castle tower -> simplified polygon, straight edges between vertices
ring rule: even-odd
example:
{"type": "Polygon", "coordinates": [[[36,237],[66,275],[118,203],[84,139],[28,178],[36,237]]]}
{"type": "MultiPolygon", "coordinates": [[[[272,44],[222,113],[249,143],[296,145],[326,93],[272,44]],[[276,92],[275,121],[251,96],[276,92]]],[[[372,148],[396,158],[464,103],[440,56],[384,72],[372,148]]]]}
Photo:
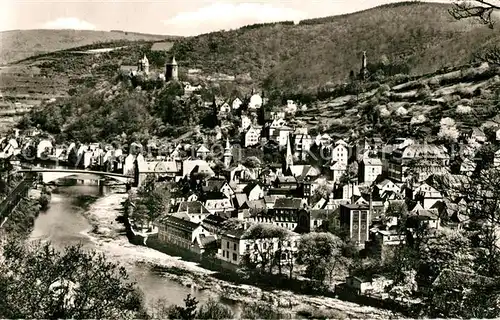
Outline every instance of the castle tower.
{"type": "Polygon", "coordinates": [[[362,62],[362,64],[360,72],[360,78],[363,80],[367,79],[368,75],[367,64],[367,60],[366,51],[363,51],[362,62]]]}
{"type": "Polygon", "coordinates": [[[149,74],[149,61],[146,56],[147,55],[144,55],[143,60],[143,71],[147,74],[149,74]]]}
{"type": "Polygon", "coordinates": [[[172,80],[177,81],[178,81],[178,65],[175,59],[175,55],[172,59],[173,60],[169,63],[167,63],[166,67],[165,80],[168,81],[172,80]]]}
{"type": "Polygon", "coordinates": [[[229,140],[228,138],[226,141],[225,153],[224,151],[223,160],[225,168],[227,168],[230,166],[232,158],[232,154],[230,145],[229,140]]]}
{"type": "Polygon", "coordinates": [[[149,61],[146,56],[145,53],[143,58],[139,60],[138,67],[138,71],[141,71],[145,73],[145,74],[149,74],[149,61]]]}

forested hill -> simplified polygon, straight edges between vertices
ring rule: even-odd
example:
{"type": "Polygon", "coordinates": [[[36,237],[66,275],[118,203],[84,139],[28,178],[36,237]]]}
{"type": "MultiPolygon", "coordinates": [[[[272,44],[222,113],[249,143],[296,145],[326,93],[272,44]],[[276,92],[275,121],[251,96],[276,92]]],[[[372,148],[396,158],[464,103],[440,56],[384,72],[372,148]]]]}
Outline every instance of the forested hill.
{"type": "Polygon", "coordinates": [[[13,30],[0,32],[0,64],[10,63],[38,55],[63,50],[89,45],[99,42],[126,41],[148,40],[152,41],[157,40],[172,39],[172,36],[146,34],[118,31],[111,31],[71,30],[13,30]]]}
{"type": "Polygon", "coordinates": [[[232,75],[249,73],[255,83],[266,83],[268,87],[288,88],[292,90],[316,88],[330,82],[346,81],[350,70],[359,71],[362,51],[367,51],[368,63],[382,63],[394,65],[391,72],[401,73],[421,74],[434,71],[443,67],[461,65],[469,62],[474,53],[489,45],[496,43],[500,40],[499,30],[492,30],[471,21],[454,21],[448,13],[451,4],[442,4],[411,2],[383,6],[352,14],[302,21],[297,26],[290,22],[249,26],[240,29],[223,32],[216,32],[179,40],[173,49],[179,64],[193,68],[200,68],[208,72],[219,72],[232,75]]]}

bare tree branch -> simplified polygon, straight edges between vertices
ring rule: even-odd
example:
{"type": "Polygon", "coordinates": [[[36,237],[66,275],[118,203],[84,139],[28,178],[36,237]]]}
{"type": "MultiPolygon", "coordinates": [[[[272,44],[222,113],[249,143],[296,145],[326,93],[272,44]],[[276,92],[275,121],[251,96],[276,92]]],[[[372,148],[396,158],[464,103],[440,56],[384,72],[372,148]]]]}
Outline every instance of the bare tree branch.
{"type": "Polygon", "coordinates": [[[482,0],[475,0],[473,1],[460,1],[462,2],[455,1],[452,8],[449,11],[450,14],[454,19],[459,20],[471,18],[475,18],[476,19],[483,24],[488,25],[489,28],[493,28],[495,23],[492,17],[492,13],[496,10],[500,9],[500,4],[495,4],[490,1],[482,0]]]}

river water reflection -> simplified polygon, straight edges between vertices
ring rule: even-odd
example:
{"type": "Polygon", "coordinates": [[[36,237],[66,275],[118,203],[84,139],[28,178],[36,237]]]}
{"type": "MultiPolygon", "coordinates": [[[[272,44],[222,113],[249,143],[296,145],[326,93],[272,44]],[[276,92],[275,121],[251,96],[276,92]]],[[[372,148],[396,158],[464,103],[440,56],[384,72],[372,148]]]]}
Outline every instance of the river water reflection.
{"type": "MultiPolygon", "coordinates": [[[[147,304],[150,305],[158,299],[164,299],[169,304],[183,304],[183,299],[189,292],[202,301],[208,298],[208,293],[191,289],[151,271],[149,267],[143,264],[137,264],[134,260],[134,250],[151,250],[155,250],[143,247],[135,247],[129,243],[124,234],[113,238],[108,238],[88,234],[92,227],[84,214],[85,210],[77,205],[80,196],[92,196],[101,197],[110,193],[109,187],[100,187],[96,184],[92,184],[87,181],[78,180],[75,185],[65,186],[58,186],[54,193],[48,210],[40,214],[36,221],[30,238],[34,240],[50,241],[53,246],[60,249],[70,245],[81,244],[87,249],[93,249],[103,253],[112,261],[119,263],[125,267],[132,279],[136,281],[139,287],[143,291],[147,304]],[[106,246],[101,245],[104,240],[106,246]]],[[[155,251],[150,254],[160,254],[155,251]]]]}

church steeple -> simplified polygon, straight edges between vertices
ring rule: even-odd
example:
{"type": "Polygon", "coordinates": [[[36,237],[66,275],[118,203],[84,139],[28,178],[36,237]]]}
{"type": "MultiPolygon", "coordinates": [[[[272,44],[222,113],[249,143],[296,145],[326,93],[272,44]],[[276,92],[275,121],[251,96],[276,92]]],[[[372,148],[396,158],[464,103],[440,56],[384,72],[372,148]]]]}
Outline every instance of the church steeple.
{"type": "Polygon", "coordinates": [[[288,135],[287,140],[287,146],[286,153],[285,166],[286,164],[285,170],[288,170],[290,166],[293,166],[293,155],[291,149],[290,137],[288,135]]]}
{"type": "Polygon", "coordinates": [[[225,151],[223,156],[223,160],[225,168],[227,168],[230,166],[232,158],[231,146],[230,145],[228,137],[226,140],[226,144],[225,151]]]}

